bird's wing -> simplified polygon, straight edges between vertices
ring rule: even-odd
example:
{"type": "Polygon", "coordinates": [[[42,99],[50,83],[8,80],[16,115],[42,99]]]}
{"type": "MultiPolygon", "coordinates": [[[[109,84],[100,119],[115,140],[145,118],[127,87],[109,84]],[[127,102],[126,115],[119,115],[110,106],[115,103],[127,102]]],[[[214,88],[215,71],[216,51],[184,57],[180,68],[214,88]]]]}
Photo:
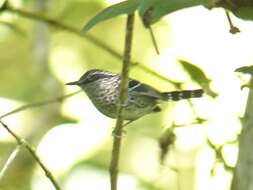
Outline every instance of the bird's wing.
{"type": "Polygon", "coordinates": [[[162,93],[150,86],[139,82],[139,81],[131,79],[130,78],[128,86],[129,88],[129,94],[137,95],[141,95],[155,98],[160,99],[166,99],[166,97],[164,97],[163,93],[162,93]]]}

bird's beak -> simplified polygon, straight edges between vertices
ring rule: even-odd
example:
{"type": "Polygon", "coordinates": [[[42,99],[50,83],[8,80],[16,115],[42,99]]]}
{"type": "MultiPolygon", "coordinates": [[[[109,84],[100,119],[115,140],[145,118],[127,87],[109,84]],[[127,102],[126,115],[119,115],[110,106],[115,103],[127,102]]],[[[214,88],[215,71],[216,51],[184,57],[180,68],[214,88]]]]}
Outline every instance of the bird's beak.
{"type": "Polygon", "coordinates": [[[79,85],[79,81],[75,81],[75,82],[66,83],[65,85],[79,85]]]}

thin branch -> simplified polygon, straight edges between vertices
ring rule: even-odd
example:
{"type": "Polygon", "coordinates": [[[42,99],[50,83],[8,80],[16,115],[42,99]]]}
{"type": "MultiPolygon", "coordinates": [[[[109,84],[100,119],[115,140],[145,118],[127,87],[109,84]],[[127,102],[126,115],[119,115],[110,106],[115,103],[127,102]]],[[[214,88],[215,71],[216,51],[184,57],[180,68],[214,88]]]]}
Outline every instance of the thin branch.
{"type": "Polygon", "coordinates": [[[192,110],[193,113],[196,121],[194,121],[196,122],[192,124],[201,124],[207,121],[207,119],[203,118],[200,117],[197,112],[193,103],[191,99],[188,99],[187,101],[192,110]]]}
{"type": "Polygon", "coordinates": [[[27,109],[32,108],[43,106],[54,103],[58,102],[62,102],[63,100],[68,98],[82,91],[83,90],[79,90],[79,91],[74,92],[66,95],[57,97],[49,100],[37,102],[25,105],[17,108],[7,113],[0,116],[0,119],[4,119],[3,118],[16,113],[23,111],[27,109]]]}
{"type": "Polygon", "coordinates": [[[228,10],[225,10],[226,16],[228,20],[230,28],[230,32],[231,34],[235,34],[240,32],[240,29],[235,26],[234,25],[230,16],[228,10]]]}
{"type": "Polygon", "coordinates": [[[163,76],[157,72],[140,63],[138,62],[131,62],[131,66],[134,67],[136,67],[147,73],[156,77],[166,82],[168,82],[172,84],[177,88],[181,89],[182,83],[180,82],[176,82],[172,80],[167,78],[168,77],[163,76]]]}
{"type": "Polygon", "coordinates": [[[106,44],[95,37],[89,34],[82,34],[79,29],[74,28],[58,21],[54,19],[50,18],[47,17],[35,12],[32,12],[28,11],[13,7],[8,3],[6,3],[6,5],[0,9],[2,11],[7,11],[25,18],[46,23],[53,27],[58,28],[56,29],[64,30],[71,33],[86,39],[95,45],[103,49],[109,53],[113,56],[119,59],[123,59],[122,58],[121,54],[110,47],[106,44]]]}
{"type": "Polygon", "coordinates": [[[113,145],[112,152],[112,156],[110,166],[110,174],[111,186],[111,190],[117,190],[118,167],[119,163],[120,151],[123,122],[122,111],[128,95],[127,93],[128,91],[128,76],[130,65],[130,61],[132,45],[133,28],[134,22],[134,14],[130,14],[127,18],[125,44],[123,62],[122,72],[121,76],[120,93],[119,101],[120,101],[117,119],[116,124],[114,131],[113,145]]]}
{"type": "Polygon", "coordinates": [[[17,26],[6,21],[0,20],[0,25],[2,25],[8,28],[14,33],[23,37],[25,36],[25,32],[20,28],[17,26]]]}
{"type": "Polygon", "coordinates": [[[174,124],[173,123],[172,128],[180,128],[185,127],[192,126],[200,124],[204,124],[202,123],[207,121],[208,120],[204,120],[197,118],[194,119],[196,120],[190,123],[178,124],[174,124]]]}
{"type": "MultiPolygon", "coordinates": [[[[80,37],[84,38],[91,43],[107,52],[114,57],[119,60],[122,60],[122,55],[107,44],[103,42],[97,38],[92,35],[88,34],[81,34],[79,29],[74,28],[65,24],[59,22],[59,21],[49,18],[37,13],[28,11],[13,7],[9,3],[5,3],[5,5],[0,8],[0,11],[8,11],[14,14],[16,14],[22,17],[33,20],[47,23],[51,26],[59,29],[64,30],[80,37]]],[[[150,74],[160,79],[170,83],[178,87],[181,83],[176,82],[167,78],[167,77],[163,76],[144,65],[135,61],[131,61],[130,63],[136,67],[141,69],[150,74]]]]}
{"type": "Polygon", "coordinates": [[[8,158],[0,172],[0,181],[2,180],[6,172],[13,161],[16,157],[19,152],[20,152],[21,148],[21,146],[19,145],[17,145],[8,158]]]}
{"type": "Polygon", "coordinates": [[[222,153],[222,151],[224,147],[227,143],[225,143],[221,145],[217,146],[218,145],[215,145],[208,137],[206,138],[208,146],[215,152],[216,160],[214,164],[214,167],[212,169],[212,173],[214,173],[215,168],[216,164],[220,162],[221,163],[223,164],[224,169],[226,169],[228,171],[233,171],[234,169],[235,168],[231,166],[227,164],[227,163],[222,153]]]}
{"type": "Polygon", "coordinates": [[[0,120],[0,122],[5,129],[7,130],[10,135],[14,137],[18,145],[23,146],[28,150],[31,155],[39,165],[42,169],[47,177],[51,182],[55,188],[57,190],[61,190],[60,186],[59,186],[51,172],[49,170],[43,163],[39,157],[36,153],[36,151],[26,140],[21,138],[16,134],[4,123],[0,120]]]}
{"type": "Polygon", "coordinates": [[[160,53],[157,42],[156,41],[154,33],[151,26],[149,26],[148,29],[150,33],[152,42],[156,51],[156,52],[159,56],[160,53]]]}

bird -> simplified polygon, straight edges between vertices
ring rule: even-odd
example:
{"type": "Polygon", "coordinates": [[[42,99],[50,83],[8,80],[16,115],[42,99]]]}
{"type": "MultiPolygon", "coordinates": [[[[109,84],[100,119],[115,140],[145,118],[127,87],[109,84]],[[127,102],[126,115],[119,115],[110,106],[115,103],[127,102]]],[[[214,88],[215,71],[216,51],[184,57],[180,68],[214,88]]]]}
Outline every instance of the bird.
{"type": "MultiPolygon", "coordinates": [[[[168,101],[178,101],[182,99],[197,98],[202,97],[203,93],[204,93],[203,89],[187,90],[176,91],[166,92],[161,92],[151,86],[147,84],[141,83],[140,81],[129,78],[128,84],[127,99],[123,106],[122,115],[123,120],[127,120],[132,121],[136,120],[148,114],[157,112],[161,112],[160,103],[168,101]]],[[[81,78],[77,81],[66,83],[66,85],[76,85],[80,87],[87,95],[96,108],[103,114],[111,118],[117,118],[118,113],[119,103],[121,75],[104,70],[96,69],[91,69],[81,76],[81,78]]]]}

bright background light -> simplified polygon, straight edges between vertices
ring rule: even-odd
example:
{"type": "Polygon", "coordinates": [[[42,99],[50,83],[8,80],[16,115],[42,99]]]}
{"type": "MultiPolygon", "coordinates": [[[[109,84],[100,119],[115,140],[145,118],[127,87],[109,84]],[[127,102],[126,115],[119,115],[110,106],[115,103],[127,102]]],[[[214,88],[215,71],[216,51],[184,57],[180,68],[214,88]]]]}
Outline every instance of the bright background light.
{"type": "MultiPolygon", "coordinates": [[[[191,62],[201,67],[212,81],[211,87],[220,95],[214,100],[207,96],[200,99],[193,100],[197,113],[200,117],[208,119],[206,123],[199,125],[195,124],[175,129],[177,139],[166,158],[164,167],[159,162],[159,148],[157,140],[173,120],[177,124],[191,124],[194,118],[194,114],[186,101],[174,103],[170,102],[163,106],[163,112],[154,115],[150,115],[137,121],[128,128],[123,140],[120,168],[122,172],[120,176],[119,184],[121,190],[134,189],[149,189],[153,182],[162,189],[177,189],[177,180],[181,185],[181,189],[193,190],[228,190],[232,177],[231,173],[225,171],[221,164],[216,165],[216,176],[211,176],[210,172],[215,161],[215,156],[213,150],[207,146],[206,137],[210,138],[214,144],[219,145],[235,139],[241,128],[238,116],[243,116],[248,90],[239,90],[243,82],[234,71],[238,67],[252,64],[253,58],[251,44],[253,44],[253,27],[252,23],[240,20],[232,16],[235,25],[239,27],[242,32],[235,35],[230,34],[228,22],[222,9],[208,10],[202,7],[195,7],[172,13],[153,27],[161,53],[160,55],[156,55],[151,45],[142,58],[141,62],[164,76],[184,83],[184,87],[188,89],[200,88],[187,75],[177,62],[178,59],[183,59],[191,62]],[[145,183],[147,187],[140,187],[140,182],[145,183]],[[175,181],[169,185],[168,181],[175,181]]],[[[111,134],[115,121],[100,114],[83,92],[64,101],[61,107],[61,113],[76,122],[57,124],[45,134],[38,144],[37,152],[45,163],[60,180],[64,181],[63,185],[65,190],[76,189],[103,189],[109,189],[108,166],[112,144],[111,134]]],[[[65,38],[64,34],[54,34],[50,40],[49,71],[60,81],[62,86],[68,82],[78,80],[82,74],[90,68],[99,67],[120,71],[120,64],[113,66],[113,61],[101,56],[101,52],[96,48],[94,55],[85,55],[93,48],[91,44],[80,44],[80,39],[70,36],[65,38]]],[[[24,124],[35,120],[32,110],[7,117],[3,120],[19,134],[25,137],[29,134],[29,125],[24,124]]],[[[130,75],[163,91],[173,90],[167,82],[147,77],[134,68],[130,75]]],[[[48,182],[40,168],[37,167],[33,175],[32,189],[53,189],[52,185],[48,182]]],[[[235,165],[238,150],[236,144],[229,144],[224,147],[223,154],[228,164],[235,165]]],[[[1,115],[16,107],[26,103],[6,98],[0,98],[1,115]]],[[[137,32],[135,40],[136,44],[141,43],[147,32],[139,34],[144,29],[137,19],[137,32]]],[[[7,142],[12,141],[8,134],[0,127],[0,142],[7,142]]],[[[124,34],[113,31],[118,27],[113,28],[105,27],[105,34],[115,32],[117,36],[124,34]]],[[[65,93],[70,93],[79,88],[77,87],[63,86],[65,93]]],[[[121,17],[116,21],[123,24],[125,17],[121,17]]],[[[99,27],[113,24],[109,21],[98,26],[99,27]]],[[[107,0],[106,3],[112,4],[120,1],[107,0]]],[[[103,35],[101,40],[108,40],[103,35]]],[[[134,49],[135,53],[141,51],[134,49]]]]}

